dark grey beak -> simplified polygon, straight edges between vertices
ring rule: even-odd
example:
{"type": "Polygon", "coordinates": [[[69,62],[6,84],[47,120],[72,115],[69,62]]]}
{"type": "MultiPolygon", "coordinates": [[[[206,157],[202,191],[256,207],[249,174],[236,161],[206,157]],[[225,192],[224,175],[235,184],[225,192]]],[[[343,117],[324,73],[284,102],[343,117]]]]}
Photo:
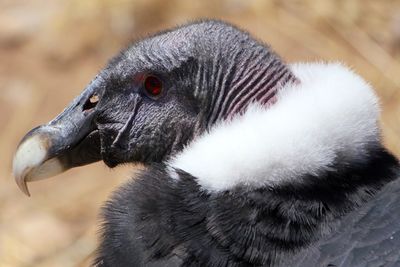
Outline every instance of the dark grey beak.
{"type": "Polygon", "coordinates": [[[35,128],[28,132],[21,141],[14,156],[13,165],[13,171],[17,185],[25,194],[30,195],[27,186],[27,182],[34,181],[50,177],[63,172],[71,168],[89,164],[101,160],[99,134],[94,122],[97,111],[96,107],[101,98],[102,92],[99,78],[97,78],[57,117],[47,124],[35,128]]]}

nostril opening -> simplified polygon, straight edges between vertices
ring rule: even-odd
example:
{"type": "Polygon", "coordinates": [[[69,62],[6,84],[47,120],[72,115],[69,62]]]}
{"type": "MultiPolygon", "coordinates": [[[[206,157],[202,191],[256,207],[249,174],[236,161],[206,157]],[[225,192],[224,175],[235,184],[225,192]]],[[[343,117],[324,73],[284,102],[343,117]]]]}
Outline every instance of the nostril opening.
{"type": "Polygon", "coordinates": [[[88,111],[96,107],[97,103],[99,102],[99,98],[97,94],[93,94],[85,103],[83,106],[83,111],[88,111]]]}

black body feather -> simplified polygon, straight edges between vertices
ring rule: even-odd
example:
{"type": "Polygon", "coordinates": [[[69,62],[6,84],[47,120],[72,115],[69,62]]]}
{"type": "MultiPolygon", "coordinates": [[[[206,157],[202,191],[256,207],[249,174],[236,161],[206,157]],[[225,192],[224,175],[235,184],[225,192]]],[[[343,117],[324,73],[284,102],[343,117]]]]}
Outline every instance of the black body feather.
{"type": "MultiPolygon", "coordinates": [[[[341,232],[337,229],[355,227],[346,230],[350,236],[359,225],[342,225],[348,222],[345,216],[357,218],[357,214],[366,216],[384,203],[394,205],[388,212],[400,212],[400,204],[393,203],[392,198],[400,199],[400,190],[398,181],[394,181],[400,172],[397,160],[389,153],[382,148],[376,148],[371,151],[368,160],[349,164],[345,166],[337,166],[320,177],[309,175],[299,178],[299,182],[251,190],[240,186],[233,190],[216,193],[204,192],[197,183],[196,178],[182,171],[177,171],[179,179],[172,179],[163,164],[154,164],[120,189],[104,209],[103,241],[99,251],[98,266],[302,266],[306,267],[311,258],[318,261],[313,266],[336,266],[337,262],[352,256],[346,249],[368,237],[368,233],[356,237],[347,244],[341,244],[341,232]],[[328,254],[315,258],[314,248],[320,244],[333,247],[328,254]],[[383,191],[387,196],[382,200],[379,196],[383,191]],[[387,194],[387,190],[393,190],[392,194],[387,194]]],[[[393,225],[394,220],[386,226],[391,226],[396,235],[395,243],[400,244],[400,225],[393,225]]],[[[382,259],[389,253],[397,251],[399,247],[392,247],[380,254],[377,252],[374,256],[382,259]]],[[[400,265],[398,258],[392,266],[400,265]]],[[[372,245],[378,249],[380,241],[372,245]]]]}

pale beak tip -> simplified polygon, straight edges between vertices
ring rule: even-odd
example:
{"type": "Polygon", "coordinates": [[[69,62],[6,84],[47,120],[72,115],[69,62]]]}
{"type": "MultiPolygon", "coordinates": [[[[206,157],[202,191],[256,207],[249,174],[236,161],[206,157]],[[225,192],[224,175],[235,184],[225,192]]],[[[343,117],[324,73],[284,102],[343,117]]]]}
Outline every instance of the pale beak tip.
{"type": "Polygon", "coordinates": [[[45,142],[41,136],[31,136],[21,143],[17,149],[16,153],[13,160],[13,172],[15,179],[15,181],[22,192],[28,196],[30,195],[27,185],[27,181],[30,181],[35,177],[31,177],[33,172],[36,168],[42,164],[46,157],[47,152],[45,142]]]}
{"type": "Polygon", "coordinates": [[[31,196],[27,185],[27,175],[29,174],[30,170],[30,168],[25,169],[21,172],[20,170],[16,169],[15,168],[15,164],[14,167],[13,173],[15,178],[15,181],[17,185],[22,192],[29,197],[31,196]]]}
{"type": "Polygon", "coordinates": [[[37,131],[35,134],[29,134],[27,138],[21,143],[17,149],[13,162],[13,173],[17,184],[21,191],[30,197],[27,182],[30,182],[39,180],[54,176],[65,171],[66,169],[62,162],[56,157],[51,158],[48,154],[50,143],[47,135],[37,131]]]}
{"type": "Polygon", "coordinates": [[[25,195],[29,197],[31,196],[26,182],[24,178],[19,178],[21,179],[16,179],[16,182],[19,188],[25,195]]]}

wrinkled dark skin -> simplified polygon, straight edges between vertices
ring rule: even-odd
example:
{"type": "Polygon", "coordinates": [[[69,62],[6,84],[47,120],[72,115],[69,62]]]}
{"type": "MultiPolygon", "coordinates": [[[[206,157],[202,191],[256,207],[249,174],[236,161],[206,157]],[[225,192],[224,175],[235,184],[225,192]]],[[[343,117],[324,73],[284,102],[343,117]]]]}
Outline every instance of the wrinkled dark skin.
{"type": "Polygon", "coordinates": [[[165,155],[169,155],[173,151],[179,150],[192,138],[195,131],[204,126],[198,124],[200,113],[199,105],[193,95],[191,75],[186,76],[183,80],[170,78],[174,76],[179,77],[183,72],[190,71],[185,61],[171,70],[162,65],[144,65],[136,56],[132,62],[126,57],[126,53],[133,54],[141,48],[139,47],[130,49],[112,62],[101,75],[106,80],[100,102],[96,107],[97,115],[95,119],[95,124],[100,134],[102,158],[108,166],[112,167],[120,163],[136,161],[146,162],[163,160],[165,155]],[[159,78],[162,82],[163,87],[161,95],[153,97],[145,92],[143,81],[147,75],[153,75],[159,78]],[[136,68],[125,67],[131,64],[136,68]]]}
{"type": "MultiPolygon", "coordinates": [[[[141,84],[133,84],[129,80],[116,89],[115,84],[105,85],[106,90],[97,108],[98,115],[96,116],[95,124],[100,133],[101,149],[101,155],[106,164],[112,167],[120,163],[136,161],[146,162],[151,161],[159,161],[163,160],[163,156],[180,149],[193,135],[199,112],[190,105],[185,105],[186,102],[193,102],[189,95],[177,94],[178,90],[186,91],[190,89],[182,86],[170,84],[167,81],[163,83],[163,92],[159,99],[153,99],[144,92],[141,84]],[[118,106],[117,110],[112,108],[118,106]]],[[[151,70],[146,73],[154,73],[151,70]]]]}

